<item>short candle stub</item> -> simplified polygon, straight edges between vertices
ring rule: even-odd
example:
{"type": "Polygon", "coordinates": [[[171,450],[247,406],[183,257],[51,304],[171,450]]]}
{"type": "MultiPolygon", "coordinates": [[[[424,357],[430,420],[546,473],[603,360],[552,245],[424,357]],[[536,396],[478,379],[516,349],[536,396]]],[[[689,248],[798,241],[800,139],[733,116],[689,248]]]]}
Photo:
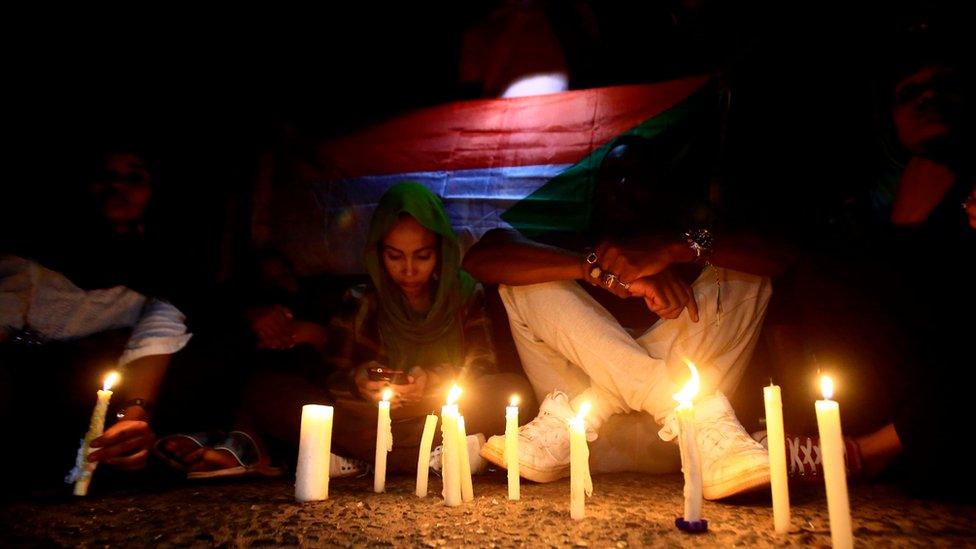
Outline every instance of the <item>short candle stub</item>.
{"type": "Polygon", "coordinates": [[[678,529],[684,532],[696,534],[708,532],[708,522],[705,518],[697,521],[687,521],[682,517],[675,518],[675,524],[678,529]]]}

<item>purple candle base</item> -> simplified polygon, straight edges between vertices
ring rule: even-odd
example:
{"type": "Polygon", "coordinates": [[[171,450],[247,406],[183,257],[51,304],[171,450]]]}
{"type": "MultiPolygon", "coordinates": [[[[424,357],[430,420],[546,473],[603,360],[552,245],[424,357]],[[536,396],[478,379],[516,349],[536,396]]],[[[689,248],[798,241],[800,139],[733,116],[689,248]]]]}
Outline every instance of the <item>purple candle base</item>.
{"type": "Polygon", "coordinates": [[[708,521],[704,519],[688,522],[682,517],[675,518],[675,525],[679,530],[690,533],[703,533],[707,532],[708,526],[708,521]]]}

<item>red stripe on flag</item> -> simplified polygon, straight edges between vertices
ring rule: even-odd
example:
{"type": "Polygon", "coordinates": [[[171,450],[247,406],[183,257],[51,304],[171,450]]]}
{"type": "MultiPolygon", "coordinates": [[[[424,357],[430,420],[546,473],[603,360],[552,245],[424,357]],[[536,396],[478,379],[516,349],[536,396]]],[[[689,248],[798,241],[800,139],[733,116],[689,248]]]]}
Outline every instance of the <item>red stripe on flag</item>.
{"type": "Polygon", "coordinates": [[[321,175],[325,180],[406,172],[574,163],[613,137],[662,112],[683,100],[709,80],[710,76],[704,75],[661,83],[581,90],[541,96],[457,102],[409,113],[343,138],[324,143],[318,151],[320,163],[329,171],[321,175]]]}

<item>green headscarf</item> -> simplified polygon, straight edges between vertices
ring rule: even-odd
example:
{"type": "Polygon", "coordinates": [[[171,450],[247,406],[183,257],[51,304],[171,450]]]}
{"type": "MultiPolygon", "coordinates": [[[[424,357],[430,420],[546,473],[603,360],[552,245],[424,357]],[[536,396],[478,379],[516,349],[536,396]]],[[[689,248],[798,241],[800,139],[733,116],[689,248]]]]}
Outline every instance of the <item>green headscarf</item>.
{"type": "Polygon", "coordinates": [[[461,311],[474,291],[475,280],[460,268],[460,247],[441,200],[424,186],[413,182],[403,182],[390,187],[381,198],[371,220],[365,251],[365,265],[376,289],[378,298],[377,319],[381,338],[389,356],[391,367],[406,370],[416,365],[431,366],[447,363],[460,367],[463,359],[461,311]],[[409,214],[423,226],[440,236],[440,267],[431,309],[425,313],[416,312],[411,309],[399,288],[387,273],[381,259],[382,240],[403,213],[409,214]]]}

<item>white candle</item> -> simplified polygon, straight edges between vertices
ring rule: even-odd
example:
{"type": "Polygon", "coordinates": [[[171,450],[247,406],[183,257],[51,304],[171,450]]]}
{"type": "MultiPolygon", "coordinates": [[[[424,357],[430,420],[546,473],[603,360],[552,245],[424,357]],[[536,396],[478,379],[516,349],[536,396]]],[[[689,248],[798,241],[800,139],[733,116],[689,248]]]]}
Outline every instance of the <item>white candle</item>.
{"type": "Polygon", "coordinates": [[[473,489],[473,484],[470,463],[470,459],[467,447],[467,437],[463,415],[458,414],[457,422],[458,420],[459,456],[459,465],[461,488],[462,501],[466,502],[474,500],[473,489]]]}
{"type": "Polygon", "coordinates": [[[824,400],[817,400],[815,405],[820,437],[821,457],[823,465],[830,524],[832,545],[835,548],[853,548],[853,536],[845,469],[844,450],[838,403],[830,399],[833,395],[833,382],[828,376],[822,376],[821,383],[824,400]]]}
{"type": "Polygon", "coordinates": [[[312,405],[304,405],[302,411],[300,441],[296,473],[295,494],[296,500],[300,502],[323,500],[328,498],[331,443],[334,410],[332,406],[312,405]]]}
{"type": "Polygon", "coordinates": [[[585,497],[592,495],[592,482],[588,465],[589,453],[586,437],[584,418],[591,406],[589,402],[584,402],[581,406],[577,416],[570,421],[571,479],[571,519],[578,520],[585,518],[585,497]]]}
{"type": "Polygon", "coordinates": [[[374,470],[374,492],[381,493],[385,491],[385,483],[387,455],[392,449],[392,437],[390,413],[390,400],[392,397],[392,390],[388,388],[383,391],[382,399],[378,404],[378,413],[374,470]]]}
{"type": "Polygon", "coordinates": [[[113,393],[111,389],[119,379],[119,374],[113,371],[107,374],[103,382],[103,389],[97,392],[97,401],[90,420],[89,428],[83,440],[78,452],[75,469],[70,477],[74,479],[74,485],[73,494],[77,496],[83,496],[87,495],[92,476],[97,466],[97,462],[89,462],[88,457],[91,451],[90,442],[103,434],[107,410],[113,393]]]}
{"type": "Polygon", "coordinates": [[[790,507],[787,474],[784,426],[783,422],[781,392],[780,387],[771,383],[768,387],[763,388],[765,410],[768,450],[770,463],[771,485],[775,532],[779,534],[787,533],[790,525],[790,507]]]}
{"type": "Polygon", "coordinates": [[[418,458],[416,488],[416,495],[421,498],[426,497],[428,490],[429,464],[431,450],[437,422],[437,416],[433,414],[426,415],[425,427],[422,436],[418,458]]]}
{"type": "Polygon", "coordinates": [[[696,438],[695,417],[692,400],[698,393],[700,384],[699,375],[694,364],[689,362],[688,365],[691,371],[691,378],[681,391],[672,397],[680,403],[676,409],[676,415],[679,431],[679,446],[684,477],[684,520],[689,523],[701,521],[702,495],[701,462],[700,453],[696,438]]]}
{"type": "Polygon", "coordinates": [[[519,408],[518,410],[519,398],[517,395],[513,395],[510,400],[510,404],[506,409],[505,454],[506,465],[507,469],[508,491],[508,500],[520,500],[520,478],[518,448],[518,420],[519,408]]]}
{"type": "Polygon", "coordinates": [[[447,506],[458,506],[461,502],[461,493],[459,464],[458,431],[458,409],[455,403],[462,390],[455,384],[449,394],[446,405],[442,407],[441,422],[443,451],[441,456],[442,462],[442,480],[443,484],[442,495],[447,506]]]}

